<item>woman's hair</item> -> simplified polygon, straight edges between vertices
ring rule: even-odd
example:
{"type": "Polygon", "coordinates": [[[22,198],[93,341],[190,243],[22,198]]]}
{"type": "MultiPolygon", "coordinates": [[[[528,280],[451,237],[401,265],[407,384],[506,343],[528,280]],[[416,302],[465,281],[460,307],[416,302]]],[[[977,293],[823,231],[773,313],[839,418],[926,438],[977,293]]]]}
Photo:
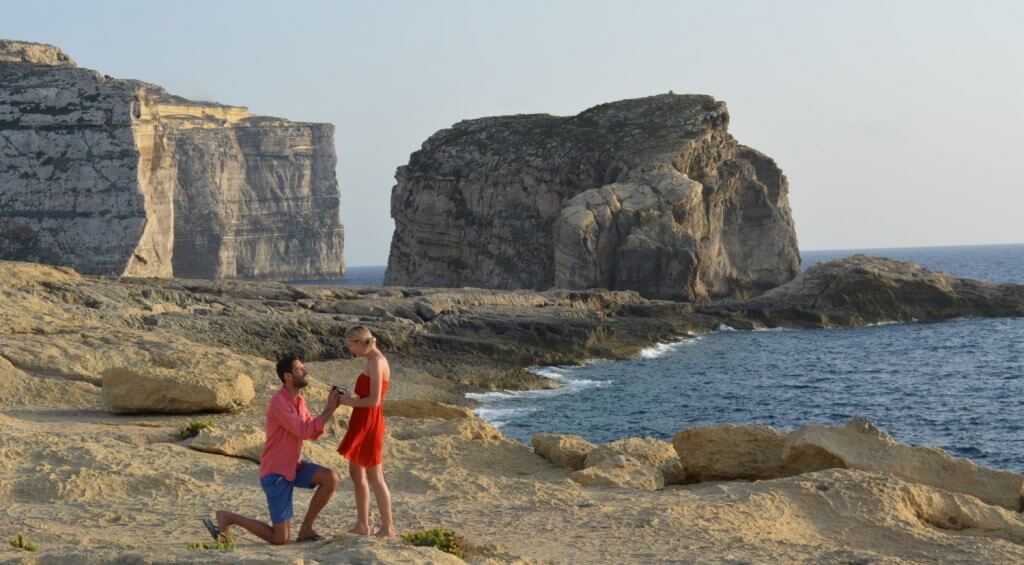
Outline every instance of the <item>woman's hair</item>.
{"type": "Polygon", "coordinates": [[[346,331],[346,339],[350,339],[354,341],[363,342],[367,344],[371,348],[376,348],[376,339],[366,327],[361,325],[350,328],[346,331]]]}

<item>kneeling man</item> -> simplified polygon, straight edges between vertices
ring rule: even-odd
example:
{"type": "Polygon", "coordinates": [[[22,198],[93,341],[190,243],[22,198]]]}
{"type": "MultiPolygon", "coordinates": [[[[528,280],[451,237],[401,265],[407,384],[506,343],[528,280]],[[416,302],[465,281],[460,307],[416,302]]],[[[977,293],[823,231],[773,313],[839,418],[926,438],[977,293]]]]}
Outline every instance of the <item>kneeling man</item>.
{"type": "Polygon", "coordinates": [[[290,519],[293,515],[292,496],[294,487],[316,489],[297,535],[299,542],[324,540],[313,529],[313,522],[336,490],[340,479],[336,471],[300,459],[303,441],[315,439],[323,434],[325,426],[339,406],[340,392],[333,389],[320,415],[314,419],[308,411],[301,390],[308,385],[308,372],[296,356],[288,356],[277,362],[277,374],[284,385],[271,399],[265,412],[266,443],[260,459],[260,483],[266,494],[272,525],[234,513],[221,510],[216,512],[216,523],[208,517],[202,520],[216,541],[228,532],[231,526],[237,525],[274,545],[286,543],[290,538],[290,519]]]}

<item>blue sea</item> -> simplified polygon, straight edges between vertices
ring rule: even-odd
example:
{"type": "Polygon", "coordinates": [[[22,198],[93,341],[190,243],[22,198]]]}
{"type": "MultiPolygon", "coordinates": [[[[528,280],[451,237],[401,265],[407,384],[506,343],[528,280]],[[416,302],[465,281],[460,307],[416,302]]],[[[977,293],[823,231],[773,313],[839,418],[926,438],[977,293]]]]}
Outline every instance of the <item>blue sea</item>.
{"type": "MultiPolygon", "coordinates": [[[[965,318],[944,322],[891,324],[852,329],[733,331],[728,327],[684,341],[653,345],[634,360],[590,362],[582,366],[534,367],[533,372],[557,379],[567,386],[555,390],[469,394],[483,403],[476,413],[500,427],[505,434],[527,444],[533,432],[575,433],[597,443],[638,435],[669,439],[682,428],[715,423],[760,423],[786,430],[814,422],[840,424],[855,416],[865,416],[902,443],[934,445],[987,466],[1024,473],[1024,318],[965,318]]],[[[961,276],[999,282],[1024,283],[1024,244],[803,252],[804,266],[861,252],[908,261],[961,276]]]]}

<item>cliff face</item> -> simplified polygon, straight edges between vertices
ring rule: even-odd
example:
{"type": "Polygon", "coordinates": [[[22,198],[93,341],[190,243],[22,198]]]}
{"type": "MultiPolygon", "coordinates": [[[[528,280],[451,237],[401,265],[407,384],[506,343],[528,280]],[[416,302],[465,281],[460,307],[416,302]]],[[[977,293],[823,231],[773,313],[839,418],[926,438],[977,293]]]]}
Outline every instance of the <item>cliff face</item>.
{"type": "Polygon", "coordinates": [[[250,116],[245,108],[190,101],[171,95],[159,87],[137,81],[116,79],[79,67],[55,47],[0,40],[0,257],[71,266],[84,273],[136,276],[320,278],[343,274],[343,229],[340,224],[332,126],[250,116]]]}
{"type": "Polygon", "coordinates": [[[522,115],[464,121],[431,136],[399,171],[392,195],[392,215],[396,223],[386,279],[386,284],[504,288],[600,288],[636,290],[649,297],[695,300],[753,295],[792,279],[799,270],[799,255],[785,176],[770,158],[737,142],[727,131],[728,115],[724,104],[707,96],[671,94],[599,105],[576,116],[522,115]]]}

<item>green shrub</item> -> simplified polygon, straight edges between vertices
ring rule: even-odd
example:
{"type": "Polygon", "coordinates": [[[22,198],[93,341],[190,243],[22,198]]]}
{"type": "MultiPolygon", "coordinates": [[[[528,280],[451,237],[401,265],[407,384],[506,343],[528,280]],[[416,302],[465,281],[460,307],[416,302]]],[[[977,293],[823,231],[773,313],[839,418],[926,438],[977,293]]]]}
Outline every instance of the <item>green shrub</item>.
{"type": "Polygon", "coordinates": [[[180,436],[184,439],[195,437],[204,429],[215,427],[212,421],[195,420],[182,424],[179,428],[180,436]]]}
{"type": "Polygon", "coordinates": [[[406,542],[415,546],[430,546],[464,559],[468,554],[463,548],[464,543],[458,535],[453,531],[442,528],[435,528],[428,530],[423,530],[402,534],[401,538],[406,542]]]}
{"type": "Polygon", "coordinates": [[[26,541],[20,533],[17,537],[10,540],[9,543],[12,547],[29,551],[38,551],[38,545],[27,540],[26,541]]]}
{"type": "Polygon", "coordinates": [[[224,534],[224,541],[204,542],[197,541],[189,543],[187,547],[188,550],[202,550],[225,551],[234,549],[236,544],[233,538],[230,534],[224,534]]]}

